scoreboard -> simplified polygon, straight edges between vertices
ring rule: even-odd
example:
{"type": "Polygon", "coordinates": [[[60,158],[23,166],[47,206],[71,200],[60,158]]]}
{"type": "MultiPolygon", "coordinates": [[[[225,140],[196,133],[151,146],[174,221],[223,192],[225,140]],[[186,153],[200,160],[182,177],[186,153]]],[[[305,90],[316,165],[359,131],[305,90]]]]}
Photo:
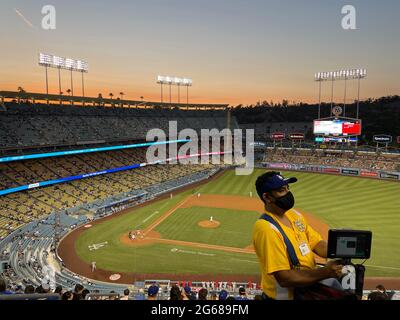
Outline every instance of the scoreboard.
{"type": "Polygon", "coordinates": [[[361,134],[361,120],[337,119],[331,120],[314,120],[314,134],[318,135],[333,136],[353,136],[361,134]]]}

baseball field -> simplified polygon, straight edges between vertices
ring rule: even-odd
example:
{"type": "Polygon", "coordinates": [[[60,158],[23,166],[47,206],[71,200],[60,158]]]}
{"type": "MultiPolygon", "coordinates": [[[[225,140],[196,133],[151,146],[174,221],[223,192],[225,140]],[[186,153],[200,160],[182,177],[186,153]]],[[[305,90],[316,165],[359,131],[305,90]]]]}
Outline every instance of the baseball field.
{"type": "MultiPolygon", "coordinates": [[[[138,208],[130,209],[118,214],[82,227],[68,235],[61,243],[59,253],[69,268],[92,279],[105,280],[114,279],[124,283],[130,283],[135,279],[178,279],[211,281],[215,279],[256,281],[259,276],[259,266],[251,242],[252,227],[262,211],[263,207],[257,196],[254,184],[256,177],[265,171],[259,169],[249,176],[236,176],[234,171],[228,171],[206,183],[169,196],[138,208]],[[97,269],[93,272],[90,267],[92,261],[96,262],[97,269]],[[135,235],[135,239],[130,239],[129,232],[135,235]]],[[[328,228],[346,228],[370,230],[374,233],[371,258],[365,262],[367,277],[400,277],[400,184],[396,182],[321,174],[290,172],[283,172],[285,177],[294,176],[298,177],[298,182],[290,186],[295,198],[295,208],[304,214],[309,223],[326,238],[328,228]]]]}

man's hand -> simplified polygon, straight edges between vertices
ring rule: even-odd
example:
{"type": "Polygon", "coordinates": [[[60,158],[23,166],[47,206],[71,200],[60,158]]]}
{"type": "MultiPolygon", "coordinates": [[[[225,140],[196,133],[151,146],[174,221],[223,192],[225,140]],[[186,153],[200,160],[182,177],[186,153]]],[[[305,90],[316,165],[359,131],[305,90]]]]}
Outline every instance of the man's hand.
{"type": "Polygon", "coordinates": [[[328,261],[324,268],[326,268],[330,277],[335,278],[339,278],[343,276],[342,271],[343,265],[342,265],[340,260],[330,260],[332,261],[328,261]]]}
{"type": "Polygon", "coordinates": [[[324,267],[315,269],[307,270],[298,270],[294,269],[290,270],[285,270],[274,272],[273,274],[275,278],[281,287],[294,287],[307,286],[316,283],[321,280],[329,278],[340,278],[342,275],[342,269],[343,267],[340,263],[342,262],[332,260],[327,263],[324,267]]]}

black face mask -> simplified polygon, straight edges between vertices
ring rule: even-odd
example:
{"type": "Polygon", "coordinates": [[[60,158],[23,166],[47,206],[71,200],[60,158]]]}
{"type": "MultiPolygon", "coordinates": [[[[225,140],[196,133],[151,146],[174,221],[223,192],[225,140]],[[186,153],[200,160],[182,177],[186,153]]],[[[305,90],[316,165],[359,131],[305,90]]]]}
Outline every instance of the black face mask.
{"type": "Polygon", "coordinates": [[[274,198],[275,200],[275,205],[282,209],[286,211],[292,208],[293,208],[295,201],[293,194],[289,191],[286,195],[283,196],[278,198],[274,198]]]}

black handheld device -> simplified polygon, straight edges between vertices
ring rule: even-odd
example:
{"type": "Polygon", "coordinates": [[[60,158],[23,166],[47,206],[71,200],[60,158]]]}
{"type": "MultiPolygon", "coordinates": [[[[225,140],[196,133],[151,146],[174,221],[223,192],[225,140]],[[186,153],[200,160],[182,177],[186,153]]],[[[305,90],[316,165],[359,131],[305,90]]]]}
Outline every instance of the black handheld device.
{"type": "Polygon", "coordinates": [[[338,229],[329,230],[328,239],[328,258],[333,259],[341,258],[346,260],[355,259],[369,259],[371,253],[372,231],[354,230],[338,229]]]}

